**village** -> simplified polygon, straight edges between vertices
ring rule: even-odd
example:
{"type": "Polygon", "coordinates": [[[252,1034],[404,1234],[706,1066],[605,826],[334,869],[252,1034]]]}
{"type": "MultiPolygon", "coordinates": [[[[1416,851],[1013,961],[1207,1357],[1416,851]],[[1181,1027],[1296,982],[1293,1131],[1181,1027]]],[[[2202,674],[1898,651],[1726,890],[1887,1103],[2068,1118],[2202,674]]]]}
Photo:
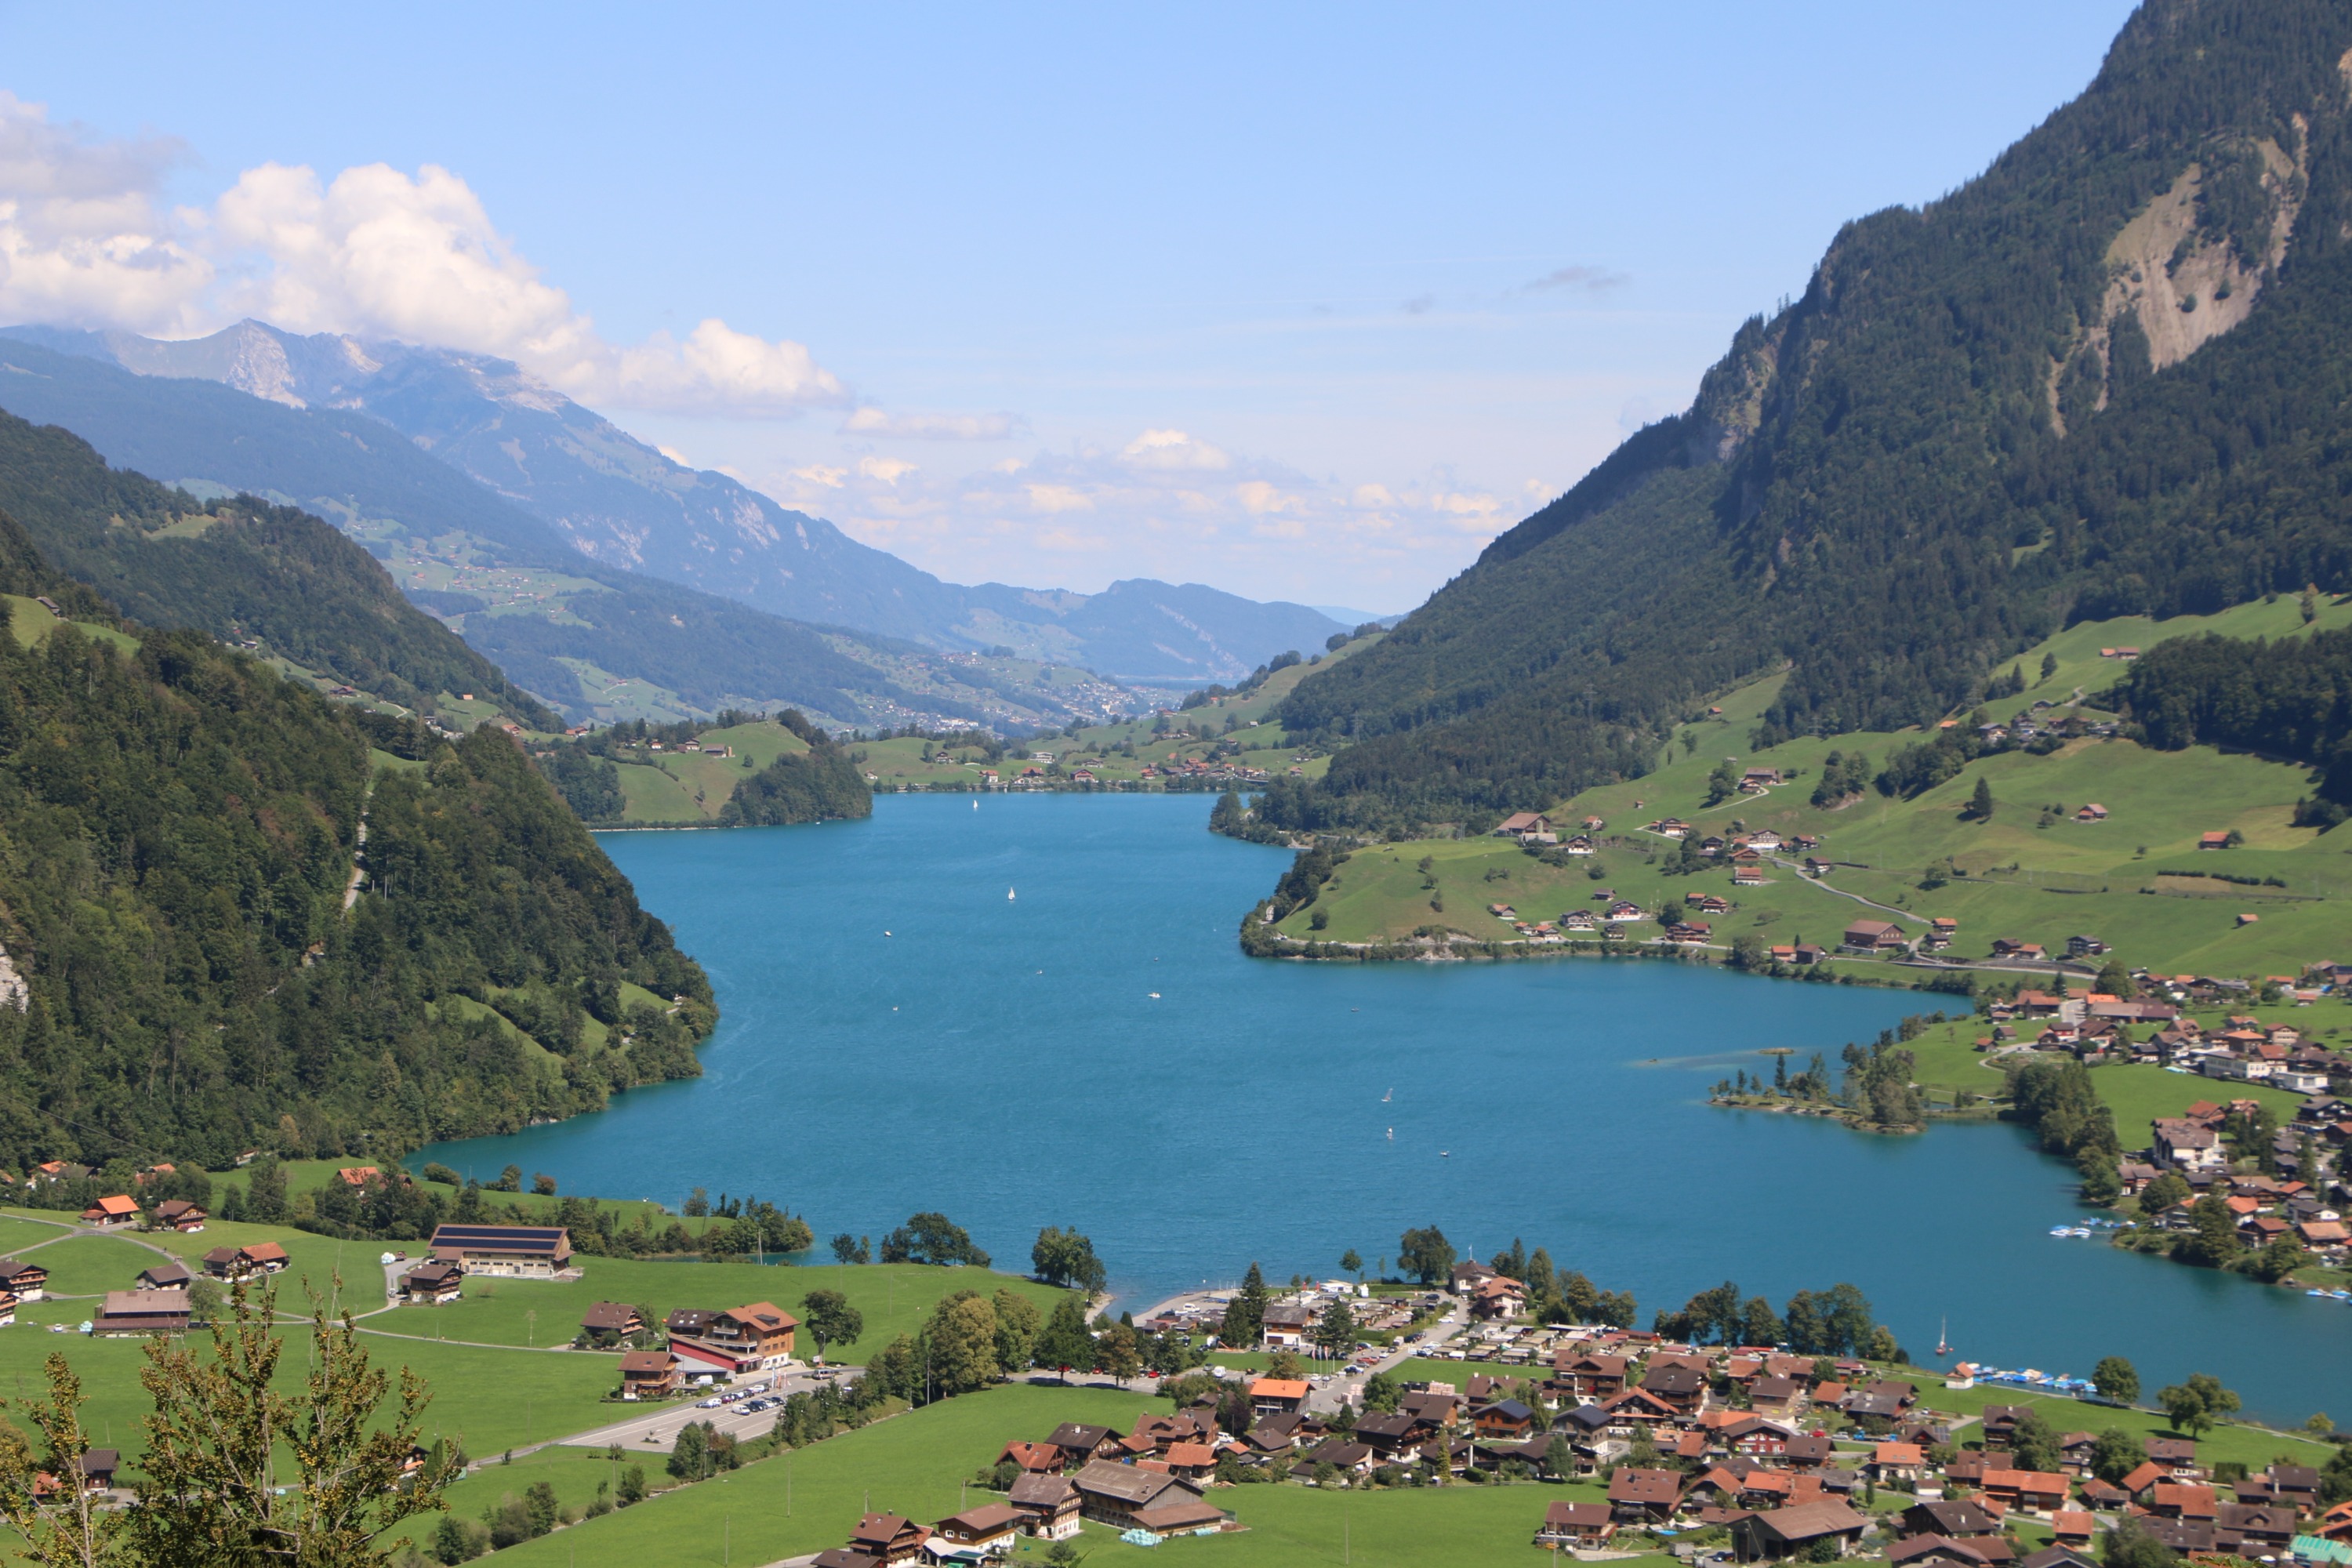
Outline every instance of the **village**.
{"type": "MultiPolygon", "coordinates": [[[[905,1514],[868,1511],[845,1543],[813,1559],[818,1568],[983,1562],[1013,1553],[1020,1541],[1064,1542],[1091,1522],[1136,1545],[1245,1531],[1251,1485],[1286,1482],[1327,1491],[1540,1483],[1523,1506],[1531,1544],[1591,1562],[1666,1552],[1685,1560],[1831,1562],[1848,1557],[1957,1568],[2097,1568],[2111,1531],[2138,1533],[2194,1560],[2341,1562],[2352,1549],[2352,1503],[2322,1508],[2320,1468],[2284,1458],[2261,1465],[2207,1458],[2194,1435],[2159,1436],[2116,1425],[2117,1403],[2083,1408],[2080,1429],[2063,1429],[2047,1404],[1987,1402],[1965,1366],[1940,1379],[1849,1357],[1807,1356],[1767,1346],[1694,1345],[1622,1327],[1528,1323],[1520,1282],[1468,1262],[1453,1269],[1447,1293],[1475,1326],[1457,1354],[1514,1369],[1454,1380],[1370,1381],[1365,1407],[1330,1400],[1327,1378],[1230,1373],[1222,1385],[1171,1383],[1173,1410],[1142,1415],[1125,1431],[1079,1421],[1007,1437],[974,1477],[1003,1498],[925,1524],[905,1514]],[[1541,1483],[1570,1494],[1547,1502],[1541,1483]]],[[[1347,1293],[1338,1283],[1271,1304],[1260,1349],[1289,1351],[1319,1299],[1347,1293]]]]}

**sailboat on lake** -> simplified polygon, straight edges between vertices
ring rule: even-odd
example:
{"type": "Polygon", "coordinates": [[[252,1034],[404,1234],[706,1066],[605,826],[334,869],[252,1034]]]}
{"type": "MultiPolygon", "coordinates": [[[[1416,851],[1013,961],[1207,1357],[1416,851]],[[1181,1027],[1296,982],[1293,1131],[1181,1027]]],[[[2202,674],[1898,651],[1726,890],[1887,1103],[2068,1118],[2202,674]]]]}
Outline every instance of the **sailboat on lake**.
{"type": "Polygon", "coordinates": [[[1948,1339],[1948,1317],[1939,1320],[1939,1336],[1934,1352],[1938,1358],[1948,1357],[1952,1352],[1948,1339]]]}

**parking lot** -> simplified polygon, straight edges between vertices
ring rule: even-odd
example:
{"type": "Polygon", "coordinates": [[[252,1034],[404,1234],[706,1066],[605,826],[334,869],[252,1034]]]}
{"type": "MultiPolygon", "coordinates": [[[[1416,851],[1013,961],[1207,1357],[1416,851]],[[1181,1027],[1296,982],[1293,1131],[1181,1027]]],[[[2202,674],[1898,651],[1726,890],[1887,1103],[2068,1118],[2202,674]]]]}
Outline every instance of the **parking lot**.
{"type": "Polygon", "coordinates": [[[678,1431],[689,1424],[708,1420],[719,1431],[740,1438],[763,1435],[772,1426],[783,1400],[793,1393],[811,1392],[835,1380],[854,1381],[860,1368],[828,1367],[816,1372],[799,1367],[772,1379],[755,1379],[739,1392],[742,1396],[723,1404],[713,1404],[719,1393],[705,1394],[700,1399],[646,1405],[642,1414],[561,1439],[562,1446],[604,1447],[618,1442],[624,1448],[647,1453],[667,1453],[675,1444],[678,1431]],[[761,1390],[758,1385],[772,1382],[774,1385],[761,1390]]]}

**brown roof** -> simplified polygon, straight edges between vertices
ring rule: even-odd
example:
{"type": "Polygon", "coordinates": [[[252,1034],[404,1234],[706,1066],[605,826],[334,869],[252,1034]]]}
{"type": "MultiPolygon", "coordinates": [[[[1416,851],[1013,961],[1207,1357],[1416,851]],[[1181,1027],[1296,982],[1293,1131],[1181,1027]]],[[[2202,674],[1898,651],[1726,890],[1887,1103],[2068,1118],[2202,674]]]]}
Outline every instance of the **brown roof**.
{"type": "Polygon", "coordinates": [[[1607,1495],[1612,1501],[1646,1505],[1662,1503],[1671,1504],[1680,1500],[1682,1473],[1675,1470],[1621,1468],[1612,1476],[1607,1495]]]}
{"type": "Polygon", "coordinates": [[[582,1327],[592,1330],[625,1330],[633,1321],[638,1321],[636,1310],[631,1305],[600,1300],[593,1305],[583,1314],[582,1327]]]}
{"type": "Polygon", "coordinates": [[[1013,1504],[1025,1508],[1054,1509],[1066,1503],[1073,1495],[1074,1488],[1068,1478],[1058,1475],[1024,1474],[1016,1479],[1007,1497],[1013,1504]]]}
{"type": "Polygon", "coordinates": [[[1020,1511],[1007,1503],[988,1503],[940,1521],[936,1528],[942,1533],[954,1532],[968,1535],[982,1535],[1009,1529],[1022,1518],[1020,1511]]]}
{"type": "Polygon", "coordinates": [[[668,1351],[632,1351],[625,1353],[620,1361],[624,1376],[662,1373],[671,1370],[675,1363],[675,1358],[668,1351]]]}
{"type": "Polygon", "coordinates": [[[1224,1521],[1227,1516],[1223,1511],[1196,1498],[1186,1496],[1180,1499],[1139,1510],[1132,1516],[1135,1523],[1148,1530],[1161,1532],[1197,1528],[1224,1521]]]}
{"type": "Polygon", "coordinates": [[[1847,1505],[1831,1499],[1819,1501],[1798,1504],[1753,1516],[1753,1524],[1787,1542],[1800,1542],[1865,1528],[1869,1521],[1847,1505]]]}

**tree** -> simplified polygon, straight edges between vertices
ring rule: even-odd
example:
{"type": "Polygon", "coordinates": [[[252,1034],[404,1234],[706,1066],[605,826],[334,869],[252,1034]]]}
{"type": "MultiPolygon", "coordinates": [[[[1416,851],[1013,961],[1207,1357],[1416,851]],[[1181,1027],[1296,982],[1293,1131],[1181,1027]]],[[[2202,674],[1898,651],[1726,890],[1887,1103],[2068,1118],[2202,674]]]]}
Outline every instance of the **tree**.
{"type": "Polygon", "coordinates": [[[2099,972],[2095,983],[2095,988],[2101,993],[2113,994],[2124,999],[2129,999],[2134,995],[2136,987],[2128,970],[2119,957],[2110,956],[2099,972]]]}
{"type": "Polygon", "coordinates": [[[1339,1264],[1343,1272],[1357,1276],[1360,1284],[1364,1264],[1360,1254],[1352,1247],[1344,1252],[1339,1264]]]}
{"type": "Polygon", "coordinates": [[[1402,1384],[1390,1373],[1377,1373],[1366,1382],[1363,1392],[1365,1407],[1386,1414],[1393,1413],[1401,1403],[1403,1392],[1402,1384]]]}
{"type": "Polygon", "coordinates": [[[940,1213],[928,1211],[915,1215],[883,1238],[880,1259],[885,1263],[906,1262],[940,1266],[967,1266],[984,1268],[990,1266],[990,1257],[973,1244],[968,1233],[940,1213]]]}
{"type": "Polygon", "coordinates": [[[996,1353],[997,1324],[992,1304],[973,1291],[958,1291],[942,1301],[935,1310],[925,1331],[930,1379],[940,1395],[948,1396],[974,1391],[996,1381],[1002,1371],[996,1353]]]}
{"type": "Polygon", "coordinates": [[[46,1361],[47,1395],[24,1406],[44,1443],[45,1453],[37,1467],[25,1436],[12,1426],[0,1428],[0,1512],[26,1541],[31,1561],[44,1568],[105,1568],[128,1562],[121,1539],[127,1521],[120,1511],[101,1508],[87,1488],[67,1487],[59,1503],[45,1507],[35,1500],[37,1468],[60,1477],[78,1474],[89,1446],[79,1422],[80,1384],[64,1355],[53,1353],[46,1361]]]}
{"type": "Polygon", "coordinates": [[[678,1432],[666,1467],[670,1476],[690,1483],[706,1479],[713,1473],[709,1440],[714,1426],[710,1422],[688,1422],[678,1432]]]}
{"type": "Polygon", "coordinates": [[[1024,1369],[1033,1363],[1035,1346],[1044,1321],[1034,1301],[1001,1287],[991,1299],[997,1323],[997,1355],[1000,1365],[1007,1373],[1024,1369]]]}
{"type": "Polygon", "coordinates": [[[2284,1233],[2270,1241],[2258,1252],[2244,1259],[2241,1265],[2243,1271],[2256,1279],[2271,1283],[2282,1281],[2310,1261],[2312,1256],[2292,1233],[2284,1233]]]}
{"type": "Polygon", "coordinates": [[[1136,1377],[1141,1367],[1137,1331],[1127,1323],[1115,1323],[1102,1332],[1095,1344],[1097,1368],[1121,1382],[1136,1377]]]}
{"type": "Polygon", "coordinates": [[[1553,1433],[1546,1449],[1545,1467],[1548,1472],[1555,1478],[1565,1479],[1571,1478],[1575,1473],[1575,1461],[1572,1450],[1564,1434],[1553,1433]]]}
{"type": "Polygon", "coordinates": [[[1346,1354],[1356,1343],[1359,1329],[1352,1309],[1345,1299],[1337,1299],[1332,1301],[1315,1326],[1312,1335],[1313,1342],[1328,1359],[1337,1359],[1346,1354]]]}
{"type": "Polygon", "coordinates": [[[2187,1434],[2193,1439],[2241,1407],[2240,1397],[2221,1385],[2217,1377],[2208,1373],[2193,1373],[2185,1384],[2166,1386],[2158,1392],[2158,1401],[2174,1430],[2187,1434]]]}
{"type": "Polygon", "coordinates": [[[2181,1557],[2157,1539],[2147,1526],[2139,1520],[2126,1514],[2109,1535],[2105,1558],[2105,1568],[2179,1568],[2181,1557]]]}
{"type": "Polygon", "coordinates": [[[1750,1346],[1769,1347],[1784,1342],[1785,1328],[1767,1300],[1759,1295],[1749,1299],[1744,1308],[1739,1335],[1741,1342],[1750,1346]]]}
{"type": "Polygon", "coordinates": [[[2090,1464],[2092,1473],[2111,1484],[2118,1484],[2145,1460],[2145,1449],[2141,1437],[2125,1429],[2111,1427],[2100,1433],[2095,1439],[2090,1464]]]}
{"type": "Polygon", "coordinates": [[[1252,1261],[1241,1288],[1228,1303],[1220,1327],[1219,1341],[1228,1348],[1255,1349],[1263,1333],[1264,1314],[1270,1297],[1259,1263],[1252,1261]]]}
{"type": "Polygon", "coordinates": [[[1031,1253],[1034,1276],[1042,1282],[1062,1288],[1082,1289],[1090,1297],[1101,1294],[1107,1279],[1105,1268],[1097,1257],[1090,1239],[1073,1229],[1047,1226],[1041,1230],[1031,1253]]]}
{"type": "Polygon", "coordinates": [[[383,1408],[391,1380],[372,1366],[349,1314],[333,1322],[314,1300],[309,1327],[311,1370],[296,1394],[281,1394],[271,1386],[283,1343],[273,1331],[277,1293],[267,1289],[257,1306],[238,1285],[226,1320],[213,1323],[209,1356],[163,1338],[150,1342],[142,1379],[156,1407],[147,1421],[146,1483],[127,1530],[134,1548],[151,1563],[277,1562],[382,1567],[390,1558],[375,1542],[402,1520],[440,1509],[454,1465],[446,1448],[414,1475],[405,1473],[429,1396],[421,1379],[402,1368],[394,1408],[383,1408]],[[292,1456],[291,1477],[276,1468],[273,1451],[281,1446],[292,1456]]]}
{"type": "Polygon", "coordinates": [[[2024,1415],[2014,1424],[2011,1438],[2011,1453],[2015,1468],[2043,1473],[2054,1473],[2060,1469],[2062,1461],[2058,1436],[2037,1407],[2029,1406],[2024,1415]]]}
{"type": "Polygon", "coordinates": [[[871,1260],[860,1239],[846,1233],[839,1233],[831,1239],[830,1247],[837,1263],[844,1266],[866,1263],[871,1260]]]}
{"type": "Polygon", "coordinates": [[[1085,1299],[1072,1293],[1059,1299],[1034,1346],[1035,1362],[1041,1366],[1080,1372],[1091,1371],[1094,1366],[1095,1342],[1087,1325],[1085,1299]]]}
{"type": "Polygon", "coordinates": [[[2159,1174],[2142,1190],[2138,1199],[2140,1211],[2144,1215],[2153,1215],[2191,1197],[2193,1189],[2179,1171],[2166,1170],[2159,1174]]]}
{"type": "Polygon", "coordinates": [[[1398,1263],[1401,1271],[1419,1280],[1424,1287],[1433,1286],[1448,1276],[1457,1258],[1456,1251],[1437,1226],[1407,1230],[1401,1236],[1398,1263]]]}
{"type": "Polygon", "coordinates": [[[822,1361],[829,1345],[853,1343],[862,1336],[864,1326],[862,1313],[849,1304],[845,1294],[826,1288],[809,1291],[803,1299],[802,1323],[816,1344],[822,1361]]]}
{"type": "Polygon", "coordinates": [[[2137,1402],[2141,1389],[2140,1378],[2133,1363],[2121,1355],[2110,1355],[2101,1359],[2093,1371],[2092,1380],[2095,1390],[2102,1396],[2128,1405],[2137,1402]]]}
{"type": "Polygon", "coordinates": [[[2180,1260],[2200,1267],[2225,1268],[2233,1263],[2243,1250],[2243,1244],[2237,1232],[2235,1216],[2221,1195],[2210,1193],[2190,1206],[2191,1230],[2175,1242],[2171,1255],[2180,1260]]]}
{"type": "Polygon", "coordinates": [[[1969,805],[1967,815],[1973,820],[1980,823],[1990,821],[1993,814],[1995,803],[1988,778],[1979,775],[1969,805]]]}
{"type": "Polygon", "coordinates": [[[1276,1380],[1303,1381],[1307,1375],[1307,1369],[1301,1358],[1294,1352],[1286,1348],[1276,1350],[1269,1358],[1266,1375],[1276,1380]]]}

